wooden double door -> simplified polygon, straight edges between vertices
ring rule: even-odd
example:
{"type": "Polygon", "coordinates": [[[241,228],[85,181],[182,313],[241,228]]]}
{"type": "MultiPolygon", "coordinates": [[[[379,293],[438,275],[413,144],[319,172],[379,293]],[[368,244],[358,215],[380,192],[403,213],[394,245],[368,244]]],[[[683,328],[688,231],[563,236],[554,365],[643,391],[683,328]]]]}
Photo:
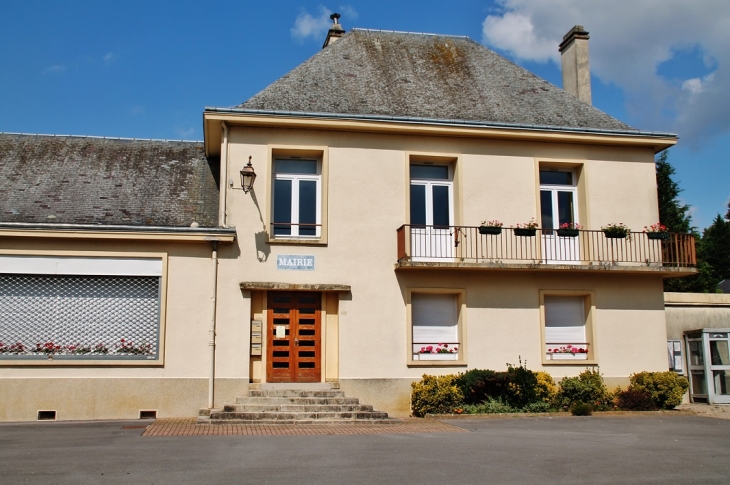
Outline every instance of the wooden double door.
{"type": "Polygon", "coordinates": [[[321,308],[322,298],[321,293],[311,292],[273,292],[268,292],[267,350],[267,382],[321,382],[321,308]]]}

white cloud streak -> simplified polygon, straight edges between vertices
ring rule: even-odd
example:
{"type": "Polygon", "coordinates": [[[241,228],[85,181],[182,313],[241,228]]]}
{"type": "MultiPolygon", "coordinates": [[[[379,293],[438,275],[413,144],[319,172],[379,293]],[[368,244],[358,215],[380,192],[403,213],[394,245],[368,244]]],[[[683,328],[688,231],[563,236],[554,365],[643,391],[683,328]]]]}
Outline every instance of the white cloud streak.
{"type": "MultiPolygon", "coordinates": [[[[310,39],[320,41],[324,41],[327,32],[332,24],[330,15],[334,12],[327,7],[320,5],[318,9],[320,13],[313,15],[305,10],[301,10],[295,21],[294,25],[291,29],[291,33],[292,37],[300,42],[310,39]]],[[[343,19],[353,20],[358,17],[358,12],[352,7],[348,5],[340,5],[337,12],[342,15],[343,19]]]]}
{"type": "Polygon", "coordinates": [[[730,83],[730,12],[726,0],[704,0],[700,3],[681,0],[615,0],[610,2],[594,0],[499,0],[501,13],[487,16],[483,24],[483,42],[491,47],[504,51],[520,60],[560,63],[557,47],[563,36],[574,24],[583,25],[590,33],[591,73],[606,84],[614,84],[623,89],[632,123],[643,129],[675,131],[693,144],[698,144],[710,137],[730,132],[730,89],[725,89],[730,83]],[[700,48],[706,66],[713,66],[714,71],[702,77],[690,72],[680,81],[666,79],[657,74],[657,66],[672,59],[676,51],[700,48]]]}
{"type": "Polygon", "coordinates": [[[295,20],[294,26],[291,30],[292,37],[301,42],[309,38],[323,40],[332,22],[329,17],[333,12],[324,6],[319,6],[319,15],[313,16],[305,10],[302,10],[295,20]]]}

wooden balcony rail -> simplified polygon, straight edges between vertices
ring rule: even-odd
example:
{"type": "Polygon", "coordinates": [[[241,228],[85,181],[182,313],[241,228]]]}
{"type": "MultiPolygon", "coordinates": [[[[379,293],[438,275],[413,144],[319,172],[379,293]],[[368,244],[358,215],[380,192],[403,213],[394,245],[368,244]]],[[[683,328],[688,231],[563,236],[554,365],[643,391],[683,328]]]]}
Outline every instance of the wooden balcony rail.
{"type": "Polygon", "coordinates": [[[695,240],[692,234],[665,233],[660,235],[642,232],[632,232],[625,238],[612,238],[600,230],[580,230],[567,234],[563,231],[551,229],[537,229],[527,235],[518,235],[519,230],[505,227],[497,234],[481,234],[480,227],[462,226],[426,226],[404,225],[397,229],[397,261],[428,262],[516,263],[572,265],[615,265],[667,267],[691,267],[696,266],[695,240]]]}

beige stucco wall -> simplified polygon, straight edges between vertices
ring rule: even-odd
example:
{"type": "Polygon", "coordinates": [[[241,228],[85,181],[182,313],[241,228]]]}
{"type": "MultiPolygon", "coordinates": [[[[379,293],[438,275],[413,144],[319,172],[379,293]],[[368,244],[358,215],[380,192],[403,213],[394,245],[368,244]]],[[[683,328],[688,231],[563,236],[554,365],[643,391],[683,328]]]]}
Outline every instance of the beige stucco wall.
{"type": "MultiPolygon", "coordinates": [[[[164,359],[161,365],[139,365],[107,366],[88,361],[77,361],[75,365],[59,365],[59,361],[46,365],[23,365],[19,362],[2,361],[0,367],[0,421],[36,420],[37,410],[57,410],[57,419],[131,419],[139,417],[139,410],[158,410],[158,416],[194,416],[198,409],[207,405],[210,355],[208,346],[213,288],[213,279],[210,244],[200,243],[125,242],[6,238],[0,251],[20,250],[27,254],[57,254],[62,250],[66,256],[77,251],[99,256],[132,256],[141,253],[160,253],[167,257],[167,273],[163,278],[166,289],[164,328],[164,359]]],[[[220,402],[232,399],[246,390],[248,383],[247,357],[241,357],[240,347],[235,342],[241,338],[235,325],[219,329],[218,349],[216,394],[220,402]]],[[[240,306],[246,307],[239,291],[240,306]]]]}
{"type": "MultiPolygon", "coordinates": [[[[538,291],[546,289],[571,289],[596,292],[595,348],[602,373],[614,383],[625,382],[633,371],[666,369],[666,339],[661,276],[618,275],[603,270],[584,274],[549,272],[394,270],[397,228],[407,222],[408,154],[456,158],[456,222],[474,226],[484,219],[499,219],[509,226],[538,216],[538,164],[582,166],[581,197],[585,204],[579,222],[591,230],[610,222],[624,222],[636,231],[658,220],[652,151],[647,149],[473,140],[467,139],[230,127],[229,173],[237,173],[251,155],[258,174],[253,195],[237,190],[228,190],[227,223],[239,229],[236,246],[221,250],[228,266],[221,274],[221,308],[242,307],[241,292],[233,289],[242,281],[351,285],[352,292],[340,295],[338,322],[339,338],[339,380],[344,389],[358,392],[387,410],[401,410],[411,382],[426,372],[437,374],[457,372],[474,367],[500,369],[521,357],[534,370],[546,370],[556,377],[578,374],[584,365],[542,365],[538,291]],[[325,149],[327,158],[328,244],[268,244],[265,235],[272,181],[269,171],[271,150],[284,147],[325,149]],[[467,295],[466,335],[468,346],[468,367],[407,367],[407,324],[405,296],[408,287],[464,288],[467,295]],[[277,254],[315,255],[316,271],[285,271],[276,269],[277,254]]],[[[225,316],[220,312],[220,326],[239,325],[235,311],[225,316]]]]}
{"type": "Polygon", "coordinates": [[[685,331],[707,328],[730,328],[730,294],[673,293],[665,293],[667,336],[670,339],[683,340],[685,331]]]}
{"type": "MultiPolygon", "coordinates": [[[[483,219],[500,219],[507,227],[538,216],[538,168],[541,163],[581,167],[579,223],[592,230],[610,222],[623,222],[636,231],[658,220],[653,157],[650,149],[397,135],[231,127],[226,174],[223,179],[227,192],[226,224],[237,228],[236,242],[219,246],[216,368],[218,405],[243,393],[258,370],[249,368],[251,293],[238,288],[242,281],[350,285],[353,291],[340,294],[335,314],[326,315],[327,339],[325,369],[347,393],[396,415],[407,414],[410,384],[424,373],[439,374],[458,372],[471,368],[502,369],[521,358],[532,370],[546,370],[556,377],[578,374],[585,365],[542,365],[539,296],[541,290],[579,290],[595,294],[594,348],[602,374],[613,383],[624,382],[633,371],[666,369],[666,335],[661,276],[620,274],[598,269],[584,273],[524,271],[395,270],[397,228],[407,222],[408,154],[447,156],[456,160],[455,221],[464,225],[477,225],[483,219]],[[314,148],[324,150],[327,161],[327,244],[269,244],[267,237],[271,190],[270,159],[272,147],[314,148]],[[406,293],[412,287],[463,289],[466,294],[465,337],[467,366],[408,367],[406,293]],[[315,255],[316,271],[277,271],[276,256],[282,254],[315,255]],[[227,188],[227,178],[236,179],[250,155],[258,176],[253,193],[227,188]]],[[[157,409],[160,416],[192,415],[207,403],[208,343],[213,287],[209,244],[6,239],[1,247],[9,249],[120,252],[165,252],[168,256],[165,350],[164,365],[112,367],[92,366],[0,366],[0,420],[32,420],[40,409],[58,410],[58,419],[135,418],[140,409],[157,409]]]]}

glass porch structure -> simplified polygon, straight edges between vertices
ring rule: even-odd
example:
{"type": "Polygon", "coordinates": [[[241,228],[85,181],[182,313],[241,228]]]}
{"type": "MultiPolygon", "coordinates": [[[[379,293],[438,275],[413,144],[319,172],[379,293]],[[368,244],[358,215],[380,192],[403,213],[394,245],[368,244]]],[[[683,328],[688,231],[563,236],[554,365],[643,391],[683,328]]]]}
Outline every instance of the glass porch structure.
{"type": "Polygon", "coordinates": [[[693,402],[705,402],[709,404],[730,404],[730,328],[720,329],[706,328],[684,332],[685,337],[688,373],[690,382],[690,397],[693,402]]]}

